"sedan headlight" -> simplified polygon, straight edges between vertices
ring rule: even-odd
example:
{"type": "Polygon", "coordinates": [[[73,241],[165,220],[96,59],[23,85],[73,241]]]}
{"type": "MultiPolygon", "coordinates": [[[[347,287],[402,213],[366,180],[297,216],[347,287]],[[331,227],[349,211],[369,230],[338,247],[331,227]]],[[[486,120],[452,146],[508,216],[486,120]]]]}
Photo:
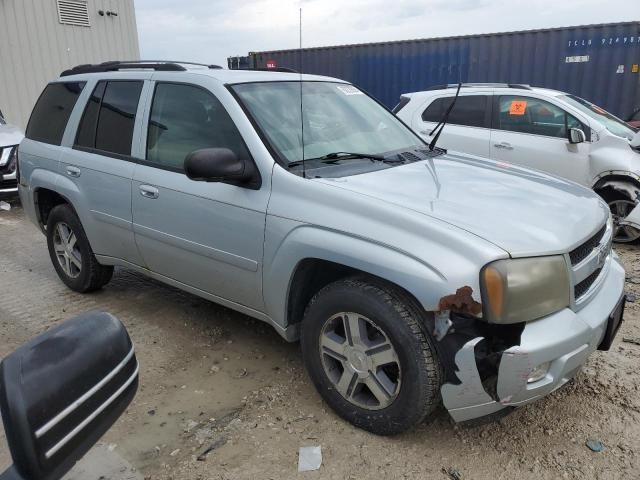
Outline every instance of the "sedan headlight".
{"type": "Polygon", "coordinates": [[[480,276],[484,315],[487,321],[494,323],[517,323],[536,319],[557,311],[570,305],[570,287],[568,270],[564,256],[554,256],[499,260],[486,265],[482,270],[480,276]]]}

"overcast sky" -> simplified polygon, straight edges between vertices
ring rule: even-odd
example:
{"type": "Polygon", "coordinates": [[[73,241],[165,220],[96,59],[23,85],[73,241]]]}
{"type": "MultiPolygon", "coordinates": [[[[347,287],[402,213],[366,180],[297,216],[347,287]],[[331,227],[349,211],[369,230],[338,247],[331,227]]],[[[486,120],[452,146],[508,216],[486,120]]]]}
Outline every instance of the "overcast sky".
{"type": "Polygon", "coordinates": [[[640,20],[640,1],[635,0],[322,0],[135,0],[136,11],[142,58],[188,60],[226,65],[226,57],[246,54],[250,51],[298,48],[298,8],[302,7],[303,46],[306,47],[508,31],[610,22],[640,20]]]}

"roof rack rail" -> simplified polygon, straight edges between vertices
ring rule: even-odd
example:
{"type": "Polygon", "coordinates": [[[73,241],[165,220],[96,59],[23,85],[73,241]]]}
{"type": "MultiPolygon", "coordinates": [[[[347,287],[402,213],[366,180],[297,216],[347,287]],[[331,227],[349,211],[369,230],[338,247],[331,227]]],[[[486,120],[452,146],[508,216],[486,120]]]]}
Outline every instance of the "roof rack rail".
{"type": "Polygon", "coordinates": [[[264,67],[257,67],[253,68],[248,67],[244,68],[240,68],[234,69],[232,70],[251,71],[266,71],[270,72],[291,73],[300,73],[297,71],[289,68],[281,67],[268,68],[264,67]]]}
{"type": "MultiPolygon", "coordinates": [[[[478,87],[501,88],[512,88],[519,89],[532,90],[531,86],[527,84],[500,83],[462,83],[462,88],[478,87]]],[[[457,88],[459,84],[455,83],[451,83],[449,84],[435,85],[427,88],[424,90],[437,90],[449,88],[457,88]]]]}
{"type": "Polygon", "coordinates": [[[134,60],[130,61],[109,61],[98,64],[83,64],[64,71],[60,75],[61,77],[72,75],[88,73],[107,72],[128,69],[150,69],[158,71],[184,71],[187,69],[181,64],[188,65],[193,65],[204,66],[210,69],[222,69],[217,65],[210,65],[191,62],[175,61],[153,60],[134,60]]]}

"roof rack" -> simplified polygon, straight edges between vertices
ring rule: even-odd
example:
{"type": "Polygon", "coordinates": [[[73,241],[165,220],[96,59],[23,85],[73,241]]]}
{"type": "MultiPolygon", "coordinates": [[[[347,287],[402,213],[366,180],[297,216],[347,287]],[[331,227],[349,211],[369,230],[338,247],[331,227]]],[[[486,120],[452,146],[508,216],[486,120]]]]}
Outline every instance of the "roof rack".
{"type": "Polygon", "coordinates": [[[212,69],[222,69],[217,65],[210,65],[192,62],[176,61],[154,60],[134,60],[130,61],[109,61],[98,64],[85,64],[79,65],[64,71],[59,76],[65,76],[88,73],[105,72],[122,70],[127,69],[150,69],[158,71],[184,71],[187,69],[183,65],[194,65],[203,66],[212,69]]]}
{"type": "MultiPolygon", "coordinates": [[[[477,87],[502,88],[510,88],[519,89],[532,90],[531,86],[527,84],[498,83],[462,83],[462,88],[477,87]]],[[[459,84],[455,83],[450,83],[452,84],[437,85],[429,87],[425,90],[437,90],[449,88],[457,88],[459,84]]]]}
{"type": "Polygon", "coordinates": [[[248,68],[240,68],[234,69],[232,70],[251,71],[266,71],[270,72],[291,73],[300,73],[295,70],[289,68],[281,67],[268,68],[264,67],[258,67],[252,68],[246,67],[248,68]]]}

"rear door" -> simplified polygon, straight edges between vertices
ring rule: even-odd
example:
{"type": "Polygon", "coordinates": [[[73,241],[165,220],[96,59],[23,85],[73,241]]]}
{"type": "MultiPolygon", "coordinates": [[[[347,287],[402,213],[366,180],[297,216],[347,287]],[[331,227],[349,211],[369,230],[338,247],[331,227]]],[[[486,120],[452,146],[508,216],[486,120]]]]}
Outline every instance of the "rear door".
{"type": "Polygon", "coordinates": [[[184,158],[194,150],[215,147],[232,149],[239,157],[252,158],[235,124],[221,100],[235,102],[225,88],[201,75],[204,87],[192,76],[192,83],[155,81],[150,104],[145,113],[145,132],[142,137],[144,157],[136,167],[133,182],[133,218],[136,242],[148,268],[165,277],[231,302],[259,311],[263,310],[261,279],[265,221],[270,182],[264,182],[258,190],[221,183],[191,181],[184,172],[184,158]]]}
{"type": "Polygon", "coordinates": [[[136,123],[145,78],[149,78],[150,73],[133,73],[126,80],[113,78],[90,82],[87,86],[90,95],[77,124],[77,128],[72,130],[71,148],[66,149],[61,158],[60,173],[76,186],[78,198],[76,204],[84,227],[95,254],[122,260],[139,265],[144,265],[135,245],[133,234],[131,203],[131,182],[136,159],[132,151],[133,139],[139,127],[136,123]]]}
{"type": "MultiPolygon", "coordinates": [[[[490,93],[475,92],[470,94],[461,94],[457,100],[442,133],[439,138],[438,145],[449,150],[485,157],[489,156],[490,128],[490,93]]],[[[414,115],[412,125],[415,131],[428,143],[432,141],[435,127],[442,120],[454,97],[450,91],[446,94],[430,99],[421,106],[414,115]]]]}
{"type": "Polygon", "coordinates": [[[587,186],[590,180],[589,167],[590,128],[559,106],[539,97],[531,95],[502,95],[496,94],[494,98],[493,118],[491,134],[491,158],[497,160],[537,169],[569,179],[587,186]],[[567,132],[569,128],[583,129],[588,141],[580,144],[569,144],[567,132]]]}

